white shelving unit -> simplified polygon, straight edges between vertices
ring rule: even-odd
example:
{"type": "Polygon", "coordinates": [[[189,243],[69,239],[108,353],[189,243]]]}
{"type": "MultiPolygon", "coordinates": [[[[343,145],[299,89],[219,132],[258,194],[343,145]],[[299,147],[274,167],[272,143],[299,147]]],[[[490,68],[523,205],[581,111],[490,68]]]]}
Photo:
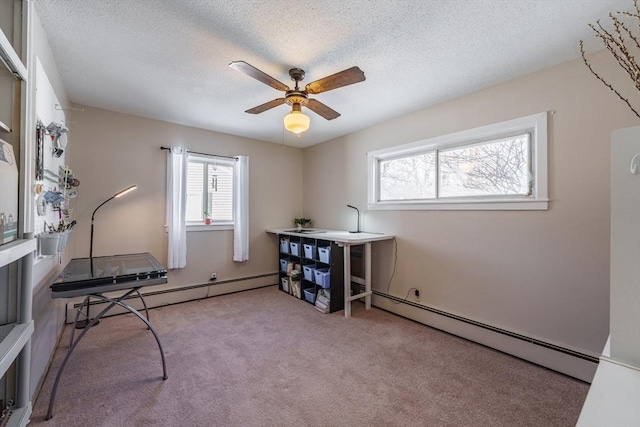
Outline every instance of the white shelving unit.
{"type": "MultiPolygon", "coordinates": [[[[15,365],[15,389],[12,394],[15,403],[8,421],[8,427],[22,427],[28,424],[32,410],[30,392],[31,336],[34,330],[34,322],[32,316],[32,274],[35,254],[37,250],[37,242],[32,233],[24,233],[23,238],[0,246],[0,268],[15,264],[17,268],[17,302],[15,322],[6,324],[0,326],[0,378],[4,377],[11,368],[15,365]]],[[[14,146],[14,152],[20,151],[16,157],[20,159],[20,172],[23,182],[29,182],[25,177],[30,174],[25,170],[30,155],[27,142],[25,126],[31,128],[28,118],[27,105],[28,101],[27,88],[28,71],[22,59],[29,57],[24,51],[28,50],[29,11],[32,6],[28,1],[0,1],[0,14],[14,19],[3,19],[0,26],[0,88],[3,94],[0,104],[0,137],[14,146]],[[12,93],[21,95],[5,96],[12,93]]],[[[29,228],[25,227],[25,214],[19,220],[19,232],[29,228]]]]}
{"type": "Polygon", "coordinates": [[[20,270],[19,281],[19,298],[20,304],[17,322],[0,326],[0,377],[4,376],[12,364],[17,360],[17,376],[16,407],[12,412],[8,425],[9,427],[27,426],[32,410],[29,392],[30,358],[30,338],[34,328],[34,323],[32,317],[32,268],[38,241],[34,238],[19,240],[0,246],[0,268],[18,261],[20,270]]]}

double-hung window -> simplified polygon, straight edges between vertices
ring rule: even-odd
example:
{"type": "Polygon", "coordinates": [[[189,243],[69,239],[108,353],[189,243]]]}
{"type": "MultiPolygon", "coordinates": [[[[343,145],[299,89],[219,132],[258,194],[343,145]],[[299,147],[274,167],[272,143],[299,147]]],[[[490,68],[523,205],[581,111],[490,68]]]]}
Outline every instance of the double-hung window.
{"type": "Polygon", "coordinates": [[[457,210],[542,210],[548,208],[547,189],[547,123],[546,112],[525,117],[374,152],[368,153],[368,209],[457,210]]]}
{"type": "Polygon", "coordinates": [[[234,224],[234,169],[236,162],[232,159],[226,159],[201,156],[190,154],[188,160],[186,190],[186,222],[190,229],[201,228],[196,226],[204,225],[207,221],[207,228],[216,229],[232,229],[234,224]]]}

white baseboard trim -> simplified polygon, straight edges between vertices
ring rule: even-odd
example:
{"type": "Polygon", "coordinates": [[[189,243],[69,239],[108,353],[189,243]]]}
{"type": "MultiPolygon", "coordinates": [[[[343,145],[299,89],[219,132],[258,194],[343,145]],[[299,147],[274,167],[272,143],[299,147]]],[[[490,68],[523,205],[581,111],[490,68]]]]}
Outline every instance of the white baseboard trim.
{"type": "Polygon", "coordinates": [[[404,301],[395,297],[375,291],[372,297],[372,305],[382,309],[418,322],[503,352],[573,377],[589,383],[593,380],[598,364],[598,358],[550,343],[545,343],[540,340],[513,333],[474,321],[463,321],[455,316],[408,301],[404,301]]]}
{"type": "MultiPolygon", "coordinates": [[[[278,273],[268,273],[259,275],[182,287],[162,289],[155,291],[151,288],[140,290],[149,309],[227,294],[274,285],[278,280],[278,273]]],[[[82,299],[74,299],[66,303],[65,323],[73,323],[77,308],[82,303],[82,299]]],[[[126,304],[141,312],[144,308],[139,298],[135,294],[126,299],[126,304]]],[[[92,301],[90,307],[90,314],[97,314],[106,307],[106,302],[92,301]]],[[[124,308],[117,306],[111,309],[104,317],[108,317],[129,312],[124,308]]],[[[108,296],[122,294],[116,293],[114,294],[104,294],[108,296]]]]}

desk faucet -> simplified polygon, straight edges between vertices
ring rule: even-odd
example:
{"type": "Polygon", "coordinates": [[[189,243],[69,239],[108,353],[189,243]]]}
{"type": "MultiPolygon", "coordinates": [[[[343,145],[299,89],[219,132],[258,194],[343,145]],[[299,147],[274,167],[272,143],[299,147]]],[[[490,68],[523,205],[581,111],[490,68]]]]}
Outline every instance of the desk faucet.
{"type": "Polygon", "coordinates": [[[347,205],[347,207],[354,209],[357,211],[357,230],[355,231],[350,231],[350,233],[360,233],[360,214],[359,209],[351,205],[347,205]]]}

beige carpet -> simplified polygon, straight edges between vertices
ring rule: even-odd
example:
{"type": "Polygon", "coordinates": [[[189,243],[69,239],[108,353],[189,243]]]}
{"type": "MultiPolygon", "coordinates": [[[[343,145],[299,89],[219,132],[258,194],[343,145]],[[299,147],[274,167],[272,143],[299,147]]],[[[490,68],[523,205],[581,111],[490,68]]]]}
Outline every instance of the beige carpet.
{"type": "Polygon", "coordinates": [[[588,384],[375,308],[367,312],[361,303],[353,303],[353,318],[345,319],[342,311],[324,316],[312,307],[277,290],[276,286],[218,297],[151,310],[151,319],[162,340],[167,359],[169,380],[161,381],[161,364],[156,341],[140,320],[131,315],[108,318],[86,335],[71,357],[61,379],[52,420],[44,421],[53,381],[66,350],[70,328],[66,330],[34,409],[31,426],[46,426],[492,426],[574,426],[588,390],[588,384]]]}

